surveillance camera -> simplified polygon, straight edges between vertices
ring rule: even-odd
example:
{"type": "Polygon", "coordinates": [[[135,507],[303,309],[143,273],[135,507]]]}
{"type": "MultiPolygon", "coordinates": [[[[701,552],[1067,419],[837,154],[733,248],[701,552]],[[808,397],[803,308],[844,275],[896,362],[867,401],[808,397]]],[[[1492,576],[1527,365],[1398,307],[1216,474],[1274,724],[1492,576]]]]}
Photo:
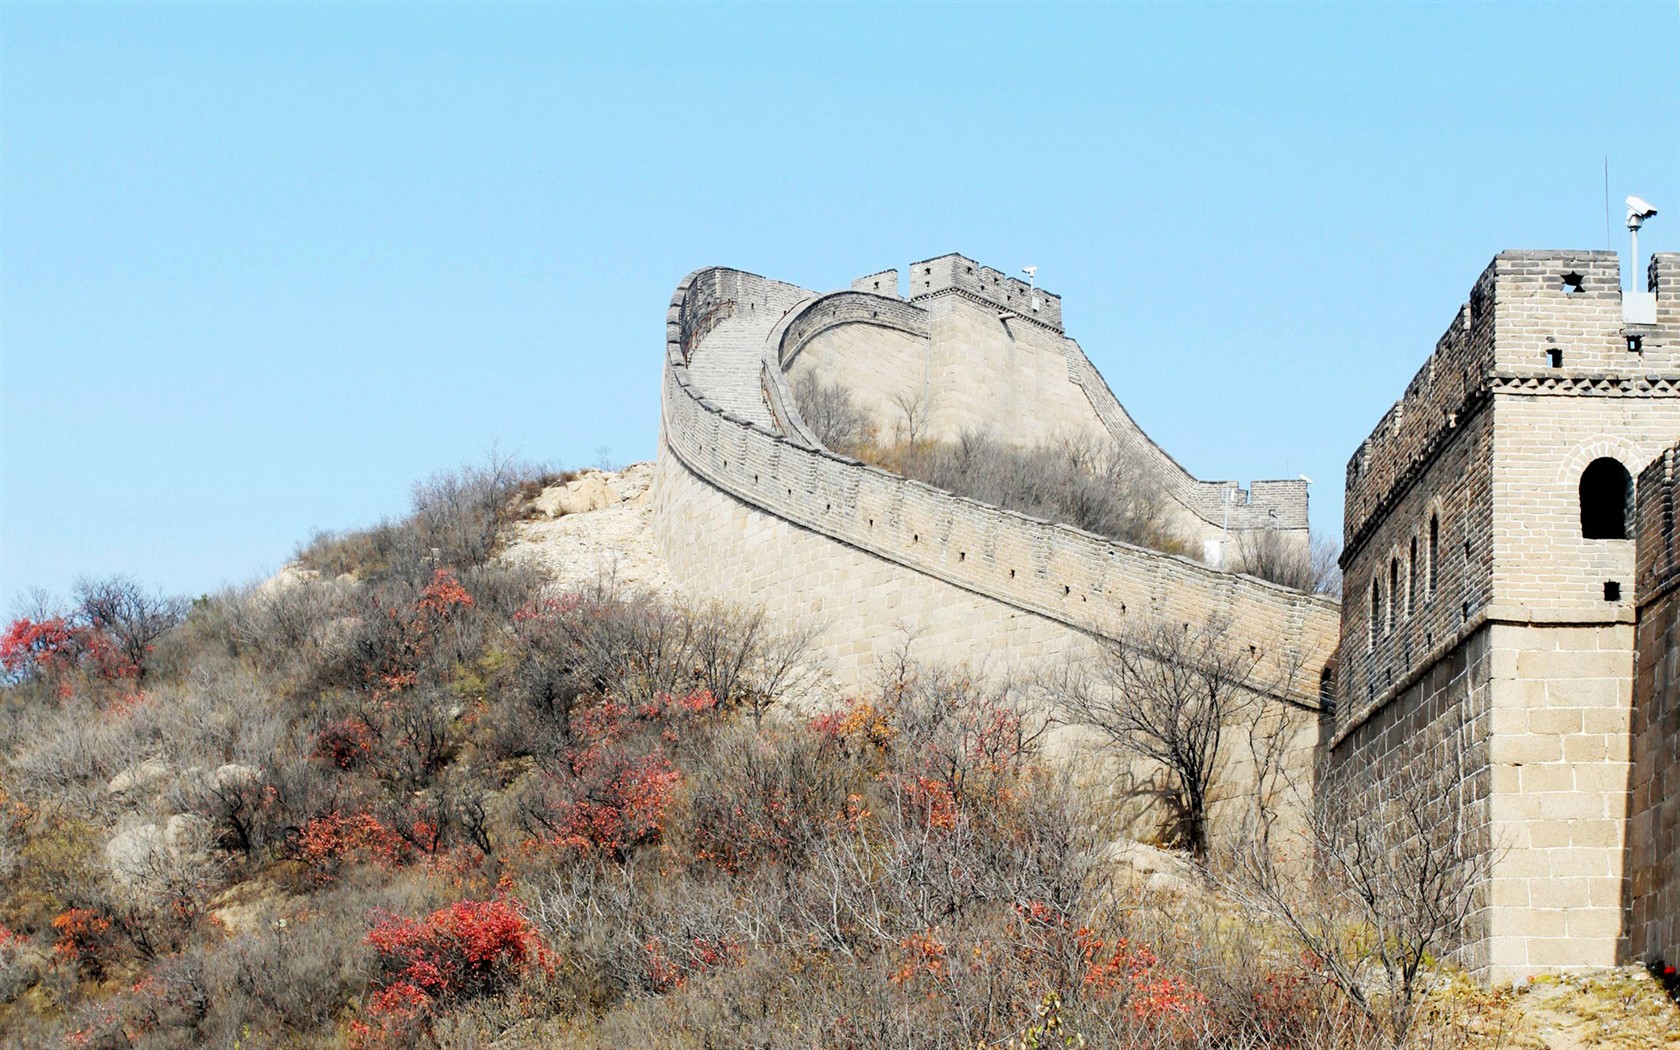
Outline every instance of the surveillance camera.
{"type": "Polygon", "coordinates": [[[1657,209],[1648,202],[1636,196],[1628,196],[1625,202],[1629,210],[1630,218],[1636,217],[1642,219],[1653,217],[1657,214],[1657,209]]]}
{"type": "Polygon", "coordinates": [[[1022,272],[1030,276],[1035,276],[1038,268],[1037,266],[1026,266],[1022,268],[1022,272]]]}

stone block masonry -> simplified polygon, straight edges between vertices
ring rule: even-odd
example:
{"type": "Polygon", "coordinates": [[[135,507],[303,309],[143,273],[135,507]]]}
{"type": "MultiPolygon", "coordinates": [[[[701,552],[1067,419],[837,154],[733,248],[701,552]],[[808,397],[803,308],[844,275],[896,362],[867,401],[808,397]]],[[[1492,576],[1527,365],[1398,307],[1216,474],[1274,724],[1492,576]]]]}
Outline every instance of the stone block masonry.
{"type": "MultiPolygon", "coordinates": [[[[1215,616],[1229,620],[1231,640],[1257,652],[1274,720],[1283,720],[1303,782],[1320,732],[1320,674],[1335,649],[1336,602],[968,500],[816,448],[786,425],[777,382],[765,382],[765,420],[727,409],[694,368],[714,347],[707,341],[743,317],[743,304],[775,304],[788,287],[736,271],[708,270],[691,275],[677,290],[670,309],[654,524],[657,542],[675,574],[692,592],[766,609],[772,616],[818,627],[819,649],[845,685],[862,686],[906,637],[917,654],[1018,676],[1042,675],[1089,654],[1096,639],[1120,634],[1131,621],[1154,617],[1191,624],[1215,616]]],[[[856,292],[796,299],[781,318],[764,317],[761,328],[775,362],[812,352],[813,343],[868,318],[896,334],[914,334],[937,316],[918,305],[856,292]]],[[[1250,765],[1239,757],[1232,768],[1252,778],[1250,765]]],[[[1064,344],[1057,342],[1055,361],[1068,361],[1064,344]]]]}
{"type": "MultiPolygon", "coordinates": [[[[1637,674],[1649,675],[1643,640],[1636,669],[1635,635],[1662,638],[1664,606],[1634,569],[1649,522],[1635,509],[1633,476],[1680,436],[1680,322],[1673,294],[1660,296],[1658,324],[1631,328],[1623,321],[1618,260],[1611,252],[1502,252],[1484,271],[1423,369],[1349,461],[1337,723],[1329,762],[1341,772],[1374,784],[1404,768],[1462,771],[1457,782],[1434,785],[1458,800],[1460,815],[1489,853],[1492,875],[1459,948],[1463,960],[1488,976],[1510,979],[1545,970],[1603,967],[1627,958],[1628,887],[1644,884],[1649,864],[1629,852],[1630,757],[1637,674]]],[[[1649,270],[1653,286],[1670,270],[1660,256],[1649,270]]]]}
{"type": "MultiPolygon", "coordinates": [[[[941,396],[927,416],[936,431],[995,421],[1032,443],[1062,428],[1102,434],[1137,451],[1197,536],[1267,525],[1306,530],[1305,486],[1259,481],[1248,490],[1194,479],[1138,429],[1062,325],[1061,298],[954,254],[913,264],[903,278],[887,270],[826,297],[734,270],[700,270],[678,286],[669,313],[655,534],[674,571],[694,592],[757,605],[818,627],[820,646],[845,682],[865,682],[877,659],[911,637],[921,654],[1018,674],[1080,658],[1139,618],[1230,620],[1232,639],[1261,653],[1270,707],[1293,741],[1293,768],[1316,765],[1362,785],[1422,780],[1449,807],[1490,862],[1473,917],[1452,948],[1475,972],[1497,979],[1680,955],[1680,563],[1673,534],[1680,452],[1680,255],[1655,255],[1644,273],[1657,302],[1656,321],[1624,322],[1618,259],[1608,252],[1501,252],[1481,274],[1425,364],[1348,463],[1343,605],[967,500],[834,455],[803,428],[786,388],[801,367],[855,378],[877,403],[918,382],[941,396]]],[[[1240,756],[1231,767],[1239,793],[1252,770],[1240,756]]]]}

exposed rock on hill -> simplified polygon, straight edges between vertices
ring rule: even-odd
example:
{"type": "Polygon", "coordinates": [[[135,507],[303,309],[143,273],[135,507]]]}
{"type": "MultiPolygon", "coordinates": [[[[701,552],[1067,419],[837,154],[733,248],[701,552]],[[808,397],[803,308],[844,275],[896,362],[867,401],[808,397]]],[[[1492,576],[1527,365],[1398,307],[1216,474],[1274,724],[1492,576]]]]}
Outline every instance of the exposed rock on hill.
{"type": "Polygon", "coordinates": [[[546,517],[517,523],[504,556],[512,562],[536,565],[562,587],[583,586],[605,577],[627,586],[675,594],[676,588],[662,557],[656,552],[652,534],[652,486],[654,463],[637,463],[616,472],[586,471],[567,483],[550,487],[532,500],[531,507],[546,517]]]}

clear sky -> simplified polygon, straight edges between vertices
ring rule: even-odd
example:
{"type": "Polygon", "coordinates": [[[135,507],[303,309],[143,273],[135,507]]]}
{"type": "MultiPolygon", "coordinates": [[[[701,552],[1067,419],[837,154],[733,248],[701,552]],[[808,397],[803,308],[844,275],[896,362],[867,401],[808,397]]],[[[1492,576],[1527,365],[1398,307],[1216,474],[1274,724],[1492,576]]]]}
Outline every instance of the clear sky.
{"type": "Polygon", "coordinates": [[[273,571],[317,528],[351,528],[404,512],[415,479],[499,448],[560,465],[651,458],[657,437],[657,374],[670,290],[688,270],[721,263],[828,290],[865,273],[956,250],[1007,271],[1035,263],[1041,284],[1065,296],[1066,323],[1140,424],[1199,477],[1313,477],[1314,524],[1339,533],[1345,460],[1422,363],[1489,258],[1503,248],[1605,248],[1603,162],[1609,155],[1613,246],[1627,252],[1619,200],[1637,192],[1664,210],[1645,227],[1642,251],[1680,250],[1680,8],[1667,1],[1635,5],[903,6],[0,5],[0,608],[31,586],[64,592],[78,575],[120,572],[190,595],[273,571]]]}

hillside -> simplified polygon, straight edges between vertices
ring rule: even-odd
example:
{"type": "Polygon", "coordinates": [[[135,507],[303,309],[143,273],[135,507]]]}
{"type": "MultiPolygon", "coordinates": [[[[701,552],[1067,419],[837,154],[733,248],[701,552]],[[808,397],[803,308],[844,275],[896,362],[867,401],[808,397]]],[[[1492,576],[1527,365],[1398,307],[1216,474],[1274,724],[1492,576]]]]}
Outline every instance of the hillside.
{"type": "Polygon", "coordinates": [[[23,1047],[1000,1047],[1053,1046],[1295,1048],[1392,1045],[1407,1026],[1411,1046],[1466,1047],[1680,1046],[1680,1012],[1642,972],[1487,991],[1425,960],[1417,999],[1400,1000],[1357,909],[1331,891],[1315,897],[1337,938],[1333,953],[1313,953],[1237,868],[1115,839],[1115,813],[1042,749],[1049,710],[1024,688],[909,658],[881,663],[868,688],[844,690],[825,680],[797,628],[745,609],[686,603],[651,544],[652,465],[543,478],[493,463],[422,483],[411,517],[358,533],[316,538],[276,580],[177,605],[124,580],[95,584],[10,626],[0,654],[0,1044],[23,1047]],[[816,715],[785,700],[830,696],[816,715]]]}

